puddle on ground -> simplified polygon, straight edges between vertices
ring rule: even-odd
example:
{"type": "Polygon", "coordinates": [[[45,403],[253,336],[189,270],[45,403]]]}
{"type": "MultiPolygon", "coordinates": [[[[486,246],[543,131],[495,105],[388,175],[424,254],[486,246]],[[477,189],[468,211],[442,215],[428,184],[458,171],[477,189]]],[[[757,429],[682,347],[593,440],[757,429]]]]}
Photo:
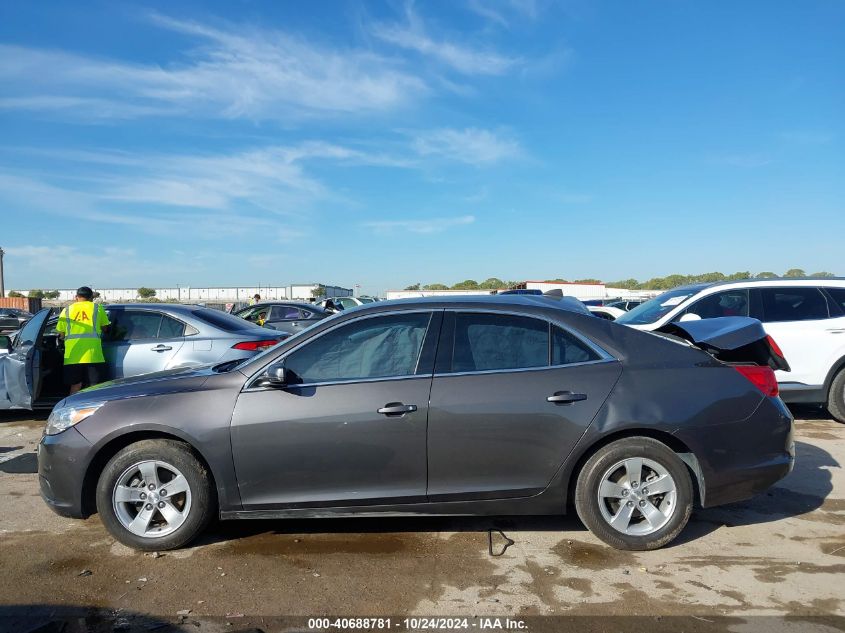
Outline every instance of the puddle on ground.
{"type": "Polygon", "coordinates": [[[560,542],[551,550],[557,555],[568,565],[593,570],[612,569],[636,564],[636,558],[629,552],[614,549],[605,545],[600,545],[573,540],[565,540],[560,542]]]}

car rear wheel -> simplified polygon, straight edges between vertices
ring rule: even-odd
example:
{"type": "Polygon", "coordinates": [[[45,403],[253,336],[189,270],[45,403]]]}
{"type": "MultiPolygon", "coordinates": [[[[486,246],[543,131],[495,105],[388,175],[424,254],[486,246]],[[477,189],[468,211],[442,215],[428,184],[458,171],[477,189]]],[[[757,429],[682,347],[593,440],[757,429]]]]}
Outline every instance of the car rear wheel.
{"type": "Polygon", "coordinates": [[[578,476],[575,495],[576,510],[581,520],[598,538],[617,549],[632,550],[653,550],[668,544],[683,530],[691,514],[693,499],[692,482],[686,466],[674,452],[659,441],[645,437],[632,437],[619,440],[601,448],[585,463],[578,476]]]}
{"type": "Polygon", "coordinates": [[[845,423],[845,369],[841,369],[832,382],[828,397],[828,401],[827,408],[831,415],[840,423],[845,423]]]}
{"type": "Polygon", "coordinates": [[[97,509],[106,528],[117,540],[133,548],[146,551],[164,550],[178,548],[193,540],[209,523],[217,505],[207,470],[186,445],[176,440],[141,440],[122,449],[109,461],[100,476],[97,489],[97,509]]]}

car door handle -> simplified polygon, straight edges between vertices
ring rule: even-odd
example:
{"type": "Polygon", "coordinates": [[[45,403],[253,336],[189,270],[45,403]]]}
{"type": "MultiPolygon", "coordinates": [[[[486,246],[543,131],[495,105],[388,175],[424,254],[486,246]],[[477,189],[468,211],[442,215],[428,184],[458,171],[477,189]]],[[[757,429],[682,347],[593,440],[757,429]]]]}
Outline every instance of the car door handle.
{"type": "Polygon", "coordinates": [[[167,351],[172,350],[172,347],[166,345],[160,344],[151,348],[152,351],[159,352],[167,351]]]}
{"type": "Polygon", "coordinates": [[[569,391],[560,391],[546,398],[547,402],[558,404],[571,404],[578,401],[582,401],[587,399],[587,395],[580,393],[573,393],[569,391]]]}
{"type": "Polygon", "coordinates": [[[412,405],[414,404],[407,405],[400,403],[389,403],[376,411],[379,413],[388,416],[400,416],[408,413],[417,411],[417,405],[412,405]]]}

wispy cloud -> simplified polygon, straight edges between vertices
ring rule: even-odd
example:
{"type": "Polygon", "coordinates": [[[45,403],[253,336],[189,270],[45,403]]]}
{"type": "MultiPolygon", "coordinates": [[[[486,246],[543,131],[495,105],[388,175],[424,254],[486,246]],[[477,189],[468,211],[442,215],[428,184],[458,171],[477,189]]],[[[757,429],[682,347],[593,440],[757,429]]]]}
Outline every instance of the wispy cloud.
{"type": "Polygon", "coordinates": [[[494,2],[491,0],[469,0],[466,8],[489,21],[507,28],[510,24],[509,14],[517,14],[521,17],[525,17],[533,19],[537,17],[538,13],[537,3],[533,0],[509,0],[494,2]]]}
{"type": "Polygon", "coordinates": [[[413,147],[422,156],[437,156],[474,165],[487,165],[523,155],[523,150],[518,141],[505,135],[488,130],[476,128],[455,129],[445,128],[418,133],[414,138],[413,147]]]}
{"type": "Polygon", "coordinates": [[[503,55],[495,51],[472,47],[464,43],[430,36],[422,20],[414,11],[412,5],[407,5],[405,13],[406,17],[405,23],[386,23],[374,24],[371,28],[373,35],[383,41],[401,48],[415,52],[434,60],[464,75],[502,75],[520,63],[520,59],[503,55]]]}
{"type": "Polygon", "coordinates": [[[177,20],[156,14],[151,19],[156,26],[183,34],[205,45],[191,51],[180,61],[163,66],[98,59],[67,52],[6,45],[0,46],[0,76],[5,92],[0,108],[66,112],[97,118],[129,118],[149,115],[181,113],[213,117],[271,119],[294,115],[320,115],[388,110],[428,90],[424,79],[401,69],[395,61],[365,50],[333,48],[308,41],[287,33],[240,26],[211,27],[200,22],[177,20]]]}
{"type": "Polygon", "coordinates": [[[771,164],[773,160],[772,156],[762,153],[734,153],[714,157],[713,162],[740,168],[756,168],[765,166],[771,164]]]}
{"type": "Polygon", "coordinates": [[[442,232],[454,227],[469,225],[475,222],[475,217],[471,215],[465,215],[456,217],[436,218],[417,220],[398,220],[372,221],[364,223],[363,226],[373,230],[378,233],[407,232],[418,234],[432,234],[442,232]]]}

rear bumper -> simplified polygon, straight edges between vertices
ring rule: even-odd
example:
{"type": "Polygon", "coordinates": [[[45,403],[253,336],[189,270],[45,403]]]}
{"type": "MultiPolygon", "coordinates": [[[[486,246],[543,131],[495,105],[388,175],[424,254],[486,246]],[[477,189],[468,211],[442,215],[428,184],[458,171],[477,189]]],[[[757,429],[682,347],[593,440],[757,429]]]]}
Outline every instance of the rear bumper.
{"type": "Polygon", "coordinates": [[[787,403],[816,404],[821,404],[827,402],[828,395],[824,385],[806,385],[798,383],[780,383],[779,387],[781,399],[787,403]]]}
{"type": "Polygon", "coordinates": [[[780,398],[765,398],[751,416],[744,420],[723,424],[715,424],[677,431],[676,436],[688,445],[697,458],[700,470],[701,506],[710,507],[748,499],[764,491],[789,474],[794,466],[795,452],[793,437],[793,417],[780,398]]]}
{"type": "Polygon", "coordinates": [[[44,435],[38,447],[38,474],[41,497],[49,507],[59,515],[74,518],[85,518],[82,500],[83,483],[88,454],[92,446],[75,428],[71,427],[60,434],[51,436],[44,435]]]}

